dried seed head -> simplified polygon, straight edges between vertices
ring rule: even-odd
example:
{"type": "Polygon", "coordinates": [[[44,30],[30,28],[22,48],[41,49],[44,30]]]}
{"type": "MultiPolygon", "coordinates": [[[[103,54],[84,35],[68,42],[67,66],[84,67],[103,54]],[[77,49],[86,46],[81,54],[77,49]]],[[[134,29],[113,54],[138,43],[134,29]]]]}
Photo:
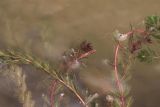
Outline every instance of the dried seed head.
{"type": "Polygon", "coordinates": [[[86,42],[88,41],[83,41],[80,45],[80,49],[85,52],[87,52],[93,50],[93,48],[91,44],[92,43],[86,42]]]}
{"type": "Polygon", "coordinates": [[[80,60],[87,57],[96,52],[97,51],[93,49],[91,45],[91,43],[89,43],[86,41],[82,42],[80,45],[80,47],[76,48],[72,48],[65,52],[64,53],[62,57],[62,62],[63,60],[61,68],[66,71],[71,70],[71,71],[74,70],[78,69],[82,63],[81,61],[80,63],[80,60]]]}
{"type": "Polygon", "coordinates": [[[127,34],[123,34],[118,31],[117,30],[114,34],[115,39],[119,41],[123,41],[127,39],[128,35],[127,34]]]}

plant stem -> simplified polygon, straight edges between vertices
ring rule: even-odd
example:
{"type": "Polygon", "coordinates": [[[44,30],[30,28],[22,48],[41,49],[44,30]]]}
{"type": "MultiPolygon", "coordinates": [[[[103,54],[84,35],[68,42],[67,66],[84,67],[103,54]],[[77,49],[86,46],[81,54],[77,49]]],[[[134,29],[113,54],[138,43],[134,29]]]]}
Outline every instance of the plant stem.
{"type": "Polygon", "coordinates": [[[56,72],[57,71],[53,69],[49,69],[45,67],[40,63],[42,62],[37,62],[39,61],[35,59],[30,56],[30,58],[26,57],[28,58],[24,57],[24,54],[20,55],[22,54],[16,53],[8,53],[10,54],[6,53],[4,53],[0,56],[3,57],[12,61],[15,63],[19,63],[19,61],[22,65],[22,63],[25,64],[29,64],[34,66],[38,68],[39,69],[43,70],[44,71],[55,79],[70,90],[70,91],[74,93],[75,95],[80,101],[83,105],[85,107],[87,107],[87,105],[83,99],[75,89],[70,86],[71,85],[67,83],[62,79],[61,78],[56,72]]]}
{"type": "Polygon", "coordinates": [[[84,106],[84,107],[88,107],[87,106],[85,102],[82,98],[77,92],[75,89],[74,89],[69,85],[62,80],[63,79],[57,78],[57,80],[69,89],[74,93],[84,106]]]}
{"type": "MultiPolygon", "coordinates": [[[[51,75],[51,76],[57,80],[71,91],[74,93],[84,106],[87,107],[86,103],[85,102],[82,98],[77,92],[76,90],[72,88],[69,84],[65,83],[65,81],[64,81],[56,74],[52,75],[54,74],[51,74],[51,72],[42,67],[39,67],[47,73],[51,75]],[[56,76],[55,77],[55,75],[56,75],[56,76]]],[[[31,63],[33,62],[27,59],[26,61],[29,61],[31,63]]]]}
{"type": "Polygon", "coordinates": [[[54,107],[54,96],[57,83],[57,81],[53,80],[51,87],[51,91],[50,89],[51,93],[50,99],[51,107],[54,107]]]}
{"type": "Polygon", "coordinates": [[[136,30],[132,30],[126,33],[129,37],[131,35],[135,32],[142,34],[149,33],[147,32],[143,29],[134,29],[136,30]]]}
{"type": "Polygon", "coordinates": [[[120,79],[119,79],[117,65],[118,59],[118,55],[120,44],[117,44],[116,47],[114,58],[114,73],[116,84],[117,87],[120,93],[121,107],[125,107],[125,103],[123,91],[123,87],[120,79]]]}
{"type": "MultiPolygon", "coordinates": [[[[117,87],[120,93],[120,95],[121,107],[125,107],[126,105],[125,104],[124,91],[123,87],[122,82],[121,82],[126,75],[126,72],[124,72],[124,76],[123,74],[122,79],[119,79],[118,72],[118,66],[117,68],[118,61],[118,57],[119,49],[120,47],[125,48],[122,46],[121,45],[119,42],[116,46],[116,48],[114,56],[114,73],[116,84],[117,87]]],[[[145,31],[147,30],[141,29],[134,29],[136,30],[132,30],[124,34],[127,34],[129,36],[133,35],[133,33],[138,33],[145,36],[145,35],[149,33],[145,31]]],[[[158,58],[157,56],[156,58],[158,58]]]]}

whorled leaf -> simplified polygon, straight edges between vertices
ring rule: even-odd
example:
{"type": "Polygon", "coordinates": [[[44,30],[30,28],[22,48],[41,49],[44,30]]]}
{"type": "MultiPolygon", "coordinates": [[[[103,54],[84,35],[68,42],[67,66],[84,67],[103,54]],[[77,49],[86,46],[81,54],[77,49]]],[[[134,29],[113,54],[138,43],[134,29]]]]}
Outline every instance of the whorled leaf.
{"type": "Polygon", "coordinates": [[[155,30],[160,27],[160,17],[159,16],[154,15],[146,17],[145,21],[146,29],[148,29],[149,30],[150,29],[151,30],[151,29],[155,29],[155,30]],[[152,28],[150,29],[150,28],[152,28]]]}
{"type": "Polygon", "coordinates": [[[137,59],[141,62],[151,62],[152,60],[152,55],[147,49],[143,49],[139,51],[137,57],[137,59]]]}

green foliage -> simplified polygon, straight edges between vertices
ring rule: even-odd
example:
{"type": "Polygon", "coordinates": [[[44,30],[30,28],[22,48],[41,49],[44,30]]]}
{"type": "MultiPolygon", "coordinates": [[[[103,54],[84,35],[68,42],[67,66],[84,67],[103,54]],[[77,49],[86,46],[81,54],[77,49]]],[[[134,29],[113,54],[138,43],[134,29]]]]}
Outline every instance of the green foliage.
{"type": "Polygon", "coordinates": [[[118,98],[116,100],[115,98],[113,105],[114,103],[113,107],[121,107],[121,102],[118,98]]]}
{"type": "Polygon", "coordinates": [[[152,34],[152,36],[156,39],[160,40],[160,32],[152,34]]]}
{"type": "Polygon", "coordinates": [[[151,16],[146,17],[145,22],[146,28],[152,30],[156,30],[160,28],[160,17],[155,15],[151,16]]]}
{"type": "Polygon", "coordinates": [[[127,102],[126,107],[131,107],[131,106],[133,102],[133,98],[131,97],[129,97],[126,102],[127,102]]]}
{"type": "Polygon", "coordinates": [[[160,16],[152,15],[154,16],[149,16],[145,19],[145,23],[147,31],[149,31],[150,35],[156,39],[158,39],[159,41],[160,37],[160,16]]]}
{"type": "Polygon", "coordinates": [[[142,50],[138,53],[137,58],[140,60],[138,61],[145,62],[150,62],[152,59],[151,55],[148,50],[144,49],[142,50]]]}

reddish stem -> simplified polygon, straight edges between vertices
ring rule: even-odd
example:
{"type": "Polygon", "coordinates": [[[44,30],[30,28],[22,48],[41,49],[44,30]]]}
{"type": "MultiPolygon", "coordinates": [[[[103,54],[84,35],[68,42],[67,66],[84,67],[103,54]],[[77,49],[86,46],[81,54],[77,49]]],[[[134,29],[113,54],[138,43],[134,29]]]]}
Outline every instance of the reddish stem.
{"type": "Polygon", "coordinates": [[[137,29],[130,31],[126,33],[129,37],[131,35],[135,32],[139,33],[142,34],[148,33],[145,31],[147,30],[142,29],[137,29]]]}
{"type": "Polygon", "coordinates": [[[119,79],[117,65],[118,59],[118,55],[120,44],[117,44],[114,57],[114,73],[116,84],[120,93],[121,107],[125,107],[125,103],[123,91],[123,87],[120,79],[119,79]]]}
{"type": "Polygon", "coordinates": [[[90,55],[95,53],[97,51],[95,50],[91,50],[87,52],[83,54],[82,54],[77,58],[78,60],[88,57],[90,55]]]}
{"type": "MultiPolygon", "coordinates": [[[[116,46],[116,48],[114,56],[114,74],[116,83],[116,87],[117,86],[120,93],[120,95],[121,107],[125,107],[125,104],[124,91],[121,80],[119,79],[118,72],[117,64],[118,62],[118,58],[119,48],[122,47],[119,42],[116,46]]],[[[133,30],[126,33],[128,36],[134,35],[132,34],[136,32],[141,34],[144,35],[149,34],[143,29],[135,29],[137,30],[133,30]]]]}
{"type": "Polygon", "coordinates": [[[54,96],[57,83],[57,81],[53,80],[51,85],[50,90],[51,94],[50,95],[50,99],[51,107],[54,107],[54,96]]]}

